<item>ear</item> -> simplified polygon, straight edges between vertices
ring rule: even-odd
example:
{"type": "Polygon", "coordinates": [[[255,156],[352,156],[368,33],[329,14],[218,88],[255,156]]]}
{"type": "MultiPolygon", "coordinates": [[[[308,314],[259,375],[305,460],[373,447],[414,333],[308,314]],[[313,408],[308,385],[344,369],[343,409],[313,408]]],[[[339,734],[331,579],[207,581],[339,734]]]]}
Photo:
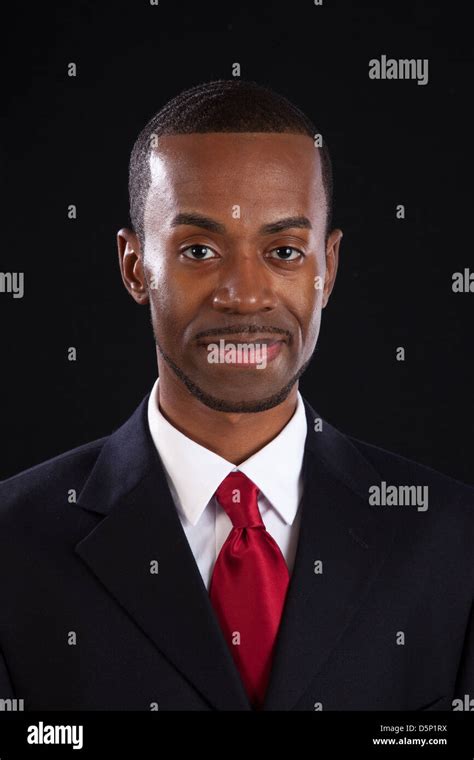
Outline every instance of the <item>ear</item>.
{"type": "Polygon", "coordinates": [[[121,228],[117,234],[117,239],[119,263],[122,279],[127,290],[137,303],[142,305],[147,304],[149,300],[146,282],[144,275],[140,243],[138,237],[135,232],[127,228],[121,228]]]}
{"type": "Polygon", "coordinates": [[[339,248],[343,233],[340,229],[333,229],[328,238],[326,245],[326,271],[323,295],[322,308],[324,308],[327,304],[335,282],[338,267],[339,257],[339,248]]]}

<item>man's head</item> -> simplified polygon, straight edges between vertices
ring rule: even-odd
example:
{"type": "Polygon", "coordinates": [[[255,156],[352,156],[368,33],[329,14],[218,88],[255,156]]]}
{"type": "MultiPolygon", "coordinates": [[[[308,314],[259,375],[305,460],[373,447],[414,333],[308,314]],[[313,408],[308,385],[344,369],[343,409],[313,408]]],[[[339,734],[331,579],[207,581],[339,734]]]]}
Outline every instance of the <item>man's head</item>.
{"type": "Polygon", "coordinates": [[[284,401],[309,363],[319,334],[321,314],[332,289],[337,269],[340,230],[330,230],[332,185],[331,165],[326,145],[319,147],[318,131],[305,115],[286,99],[261,86],[239,80],[223,80],[195,87],[174,98],[149,122],[136,141],[130,161],[130,213],[133,228],[118,232],[119,258],[124,284],[138,303],[150,303],[151,317],[158,353],[159,375],[170,373],[207,406],[226,412],[255,412],[270,408],[284,401]],[[255,342],[266,362],[230,361],[228,349],[248,345],[255,342]],[[207,343],[217,344],[225,338],[225,349],[217,362],[207,343]]]}

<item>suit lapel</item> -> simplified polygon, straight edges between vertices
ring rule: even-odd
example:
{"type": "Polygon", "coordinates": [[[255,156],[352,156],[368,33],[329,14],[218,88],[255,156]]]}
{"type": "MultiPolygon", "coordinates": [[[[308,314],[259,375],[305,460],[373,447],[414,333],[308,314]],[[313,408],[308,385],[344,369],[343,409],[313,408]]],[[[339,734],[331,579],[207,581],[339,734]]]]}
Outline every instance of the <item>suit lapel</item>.
{"type": "MultiPolygon", "coordinates": [[[[368,503],[368,487],[381,481],[379,475],[346,437],[324,422],[322,432],[314,432],[314,421],[318,416],[305,400],[308,428],[303,465],[304,471],[304,491],[300,507],[302,511],[298,545],[282,621],[278,636],[272,672],[264,706],[264,710],[290,710],[304,694],[345,632],[375,578],[392,540],[394,522],[382,512],[375,513],[368,503]],[[322,561],[322,572],[314,573],[316,561],[322,561]]],[[[310,698],[319,701],[316,691],[310,698]]]]}
{"type": "Polygon", "coordinates": [[[250,710],[249,702],[211,606],[206,589],[183,530],[171,496],[163,469],[149,432],[146,418],[147,396],[129,420],[107,439],[76,505],[105,516],[92,531],[77,544],[75,551],[109,592],[162,653],[214,708],[221,710],[250,710]],[[153,562],[157,562],[158,573],[149,572],[153,562]]]}

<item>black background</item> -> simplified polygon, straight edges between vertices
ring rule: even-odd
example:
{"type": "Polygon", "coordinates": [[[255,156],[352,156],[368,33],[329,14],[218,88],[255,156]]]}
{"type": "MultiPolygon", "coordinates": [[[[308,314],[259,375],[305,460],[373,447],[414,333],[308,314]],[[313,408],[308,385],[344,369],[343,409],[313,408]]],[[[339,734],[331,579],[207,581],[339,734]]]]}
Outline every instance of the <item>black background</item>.
{"type": "Polygon", "coordinates": [[[310,0],[281,3],[160,0],[155,8],[147,0],[106,3],[77,1],[57,10],[42,3],[18,3],[3,20],[3,101],[7,108],[0,271],[25,272],[25,293],[22,300],[0,292],[2,363],[1,444],[0,477],[6,477],[75,446],[111,432],[123,422],[150,389],[157,372],[148,308],[139,308],[126,293],[119,276],[115,233],[128,222],[127,174],[129,153],[136,135],[153,113],[178,92],[201,81],[231,77],[233,62],[241,63],[241,76],[275,88],[309,113],[329,145],[335,172],[335,224],[344,230],[338,279],[323,321],[317,351],[299,389],[322,416],[345,432],[428,465],[467,482],[472,482],[472,319],[474,294],[452,292],[452,274],[474,264],[471,225],[473,215],[472,160],[474,139],[472,101],[474,27],[462,2],[352,3],[325,0],[319,8],[310,0]],[[383,54],[395,58],[429,58],[429,84],[422,86],[413,81],[373,81],[368,78],[368,61],[383,54]],[[401,202],[406,208],[406,220],[396,220],[394,208],[401,202]],[[67,220],[67,204],[77,204],[78,219],[67,220]],[[406,362],[395,361],[396,346],[405,346],[406,362]],[[67,361],[67,347],[77,347],[78,362],[67,361]],[[68,62],[77,63],[78,77],[67,77],[68,62]]]}

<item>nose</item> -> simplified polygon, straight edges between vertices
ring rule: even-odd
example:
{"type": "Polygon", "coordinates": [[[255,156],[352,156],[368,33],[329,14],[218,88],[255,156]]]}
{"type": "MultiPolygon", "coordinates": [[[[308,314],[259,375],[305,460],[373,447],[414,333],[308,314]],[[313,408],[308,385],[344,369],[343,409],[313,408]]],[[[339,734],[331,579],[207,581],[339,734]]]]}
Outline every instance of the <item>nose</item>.
{"type": "Polygon", "coordinates": [[[273,310],[277,305],[277,298],[271,283],[272,275],[263,262],[251,254],[234,256],[221,270],[219,282],[213,294],[212,303],[214,309],[223,312],[247,314],[273,310]]]}

